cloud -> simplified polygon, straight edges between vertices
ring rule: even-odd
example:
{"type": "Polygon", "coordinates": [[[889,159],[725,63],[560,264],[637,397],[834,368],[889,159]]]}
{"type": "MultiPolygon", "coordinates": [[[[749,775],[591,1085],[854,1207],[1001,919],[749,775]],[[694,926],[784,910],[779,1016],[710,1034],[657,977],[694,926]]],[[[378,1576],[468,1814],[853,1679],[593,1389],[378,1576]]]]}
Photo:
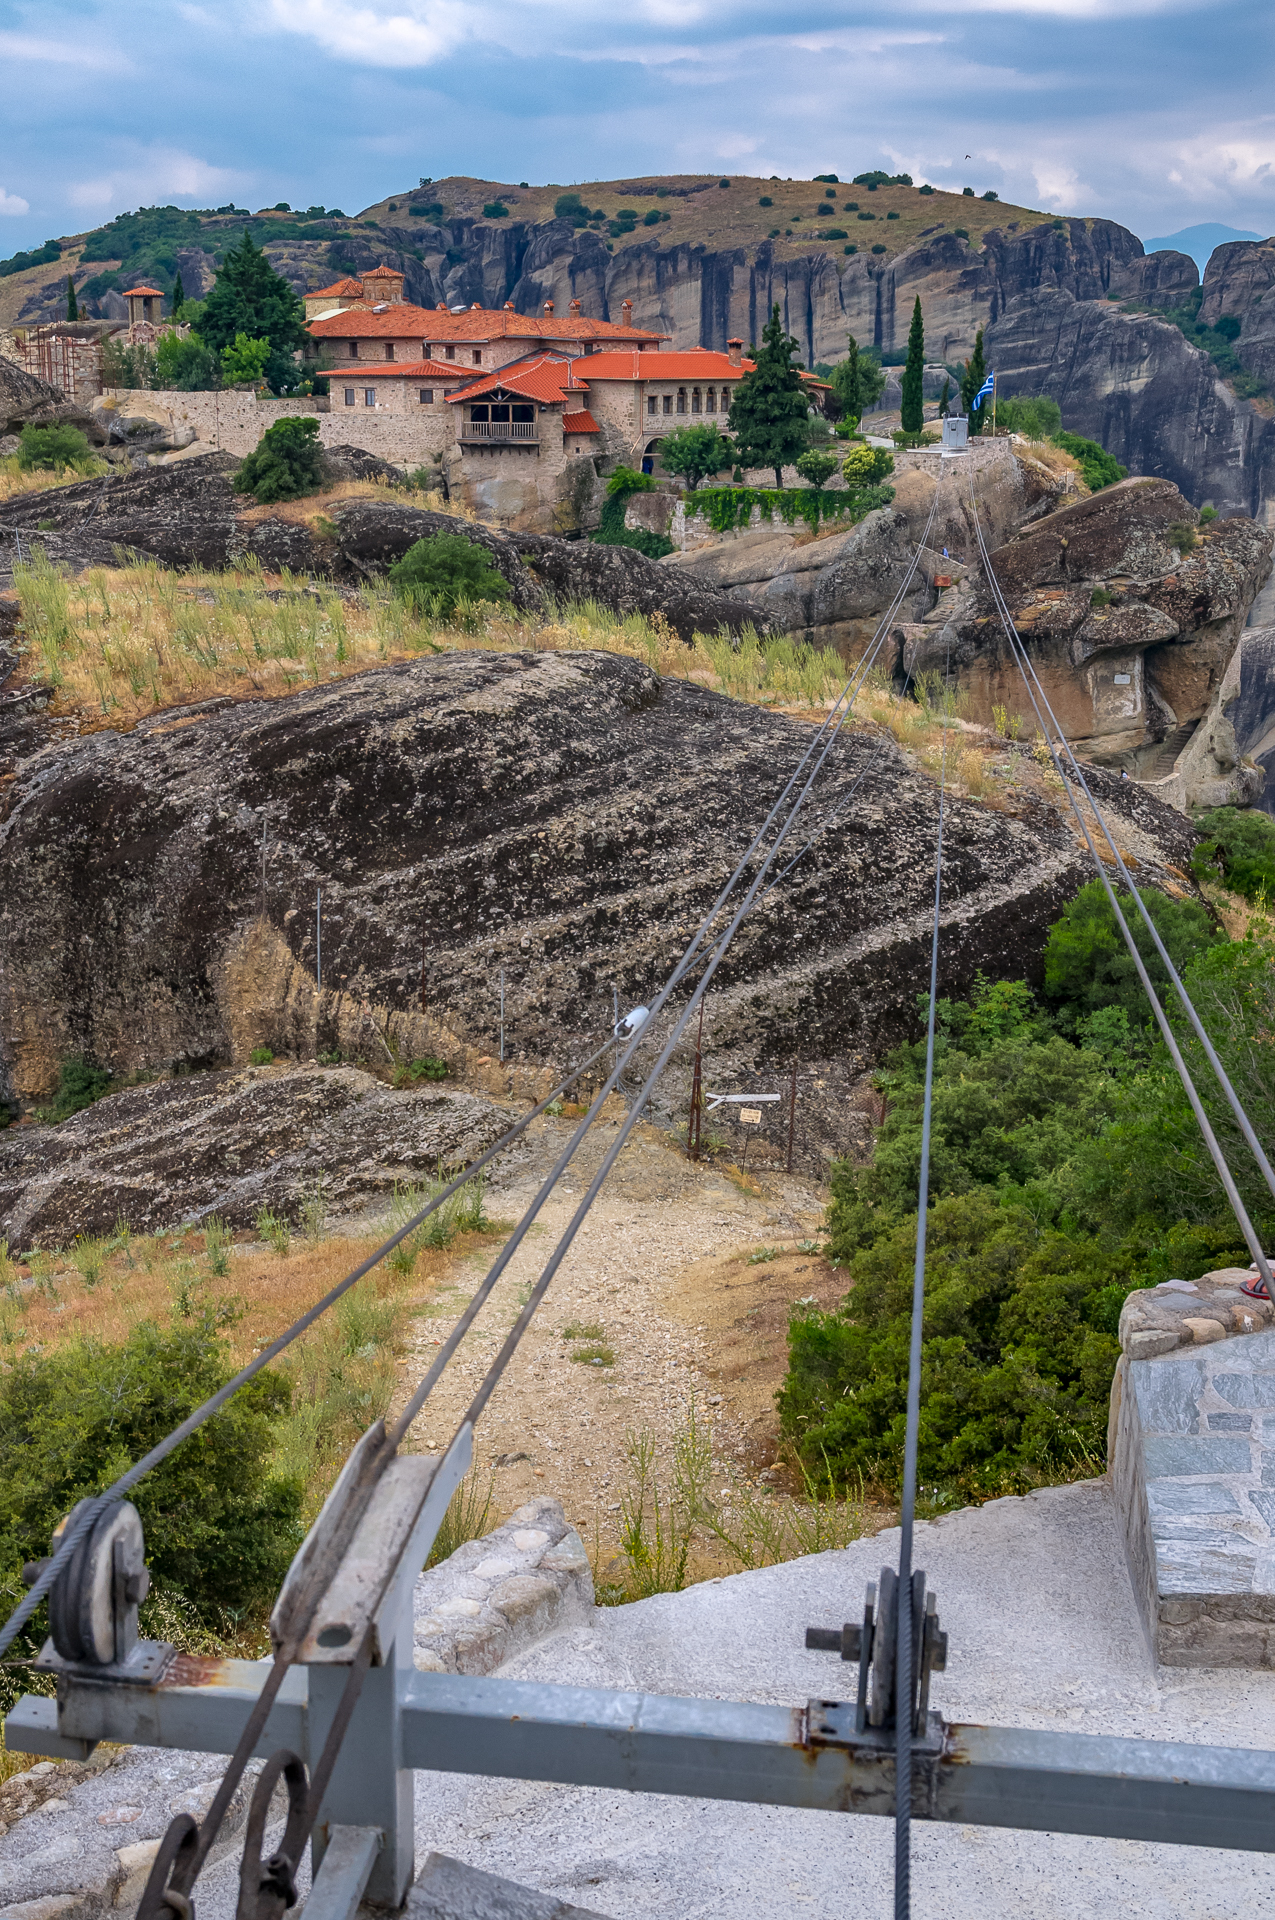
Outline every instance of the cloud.
{"type": "Polygon", "coordinates": [[[101,71],[131,71],[131,62],[115,49],[82,44],[72,39],[45,39],[13,32],[0,31],[0,58],[18,62],[72,66],[101,71]]]}
{"type": "Polygon", "coordinates": [[[460,0],[409,0],[406,6],[351,5],[350,0],[271,0],[269,15],[274,24],[285,31],[310,37],[330,53],[365,64],[385,66],[413,66],[430,64],[450,52],[472,35],[477,25],[477,10],[460,0]]]}
{"type": "Polygon", "coordinates": [[[110,171],[71,183],[66,196],[72,206],[96,213],[111,208],[133,207],[172,198],[202,200],[205,204],[245,185],[248,175],[216,166],[176,148],[158,144],[132,150],[123,164],[110,171]]]}
{"type": "Polygon", "coordinates": [[[26,215],[30,210],[28,201],[20,196],[7,193],[4,188],[0,186],[0,216],[9,216],[16,217],[26,215]]]}

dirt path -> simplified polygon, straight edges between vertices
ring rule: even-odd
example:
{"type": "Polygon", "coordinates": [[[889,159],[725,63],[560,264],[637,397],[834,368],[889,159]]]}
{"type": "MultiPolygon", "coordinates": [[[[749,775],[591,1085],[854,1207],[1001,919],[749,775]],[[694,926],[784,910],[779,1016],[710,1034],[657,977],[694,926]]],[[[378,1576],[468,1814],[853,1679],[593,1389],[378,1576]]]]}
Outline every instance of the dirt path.
{"type": "MultiPolygon", "coordinates": [[[[692,1395],[711,1430],[715,1473],[754,1481],[774,1463],[778,1431],[772,1396],[785,1368],[788,1304],[804,1295],[830,1306],[840,1295],[838,1277],[824,1261],[797,1246],[820,1229],[824,1199],[813,1184],[798,1177],[772,1177],[763,1195],[750,1194],[716,1166],[692,1166],[664,1136],[644,1126],[622,1153],[477,1430],[476,1459],[495,1471],[495,1504],[506,1513],[536,1490],[555,1493],[587,1541],[604,1553],[616,1540],[621,1490],[628,1478],[626,1435],[649,1432],[664,1466],[692,1395]],[[753,1263],[749,1256],[773,1249],[775,1255],[753,1263]]],[[[422,1445],[443,1444],[507,1332],[615,1132],[612,1122],[599,1125],[516,1255],[416,1427],[422,1445]]],[[[518,1218],[572,1127],[570,1121],[545,1118],[501,1169],[487,1202],[492,1218],[518,1218]]],[[[402,1401],[492,1258],[485,1251],[454,1264],[415,1329],[404,1364],[402,1401]]]]}

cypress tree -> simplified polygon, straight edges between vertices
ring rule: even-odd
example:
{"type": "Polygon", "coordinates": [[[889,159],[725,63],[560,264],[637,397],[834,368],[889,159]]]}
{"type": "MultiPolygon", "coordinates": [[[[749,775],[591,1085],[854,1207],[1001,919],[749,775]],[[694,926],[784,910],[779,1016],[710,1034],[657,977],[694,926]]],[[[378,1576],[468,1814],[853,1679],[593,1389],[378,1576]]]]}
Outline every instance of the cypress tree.
{"type": "Polygon", "coordinates": [[[983,329],[977,331],[973,356],[965,361],[965,371],[961,383],[961,399],[968,421],[969,436],[974,436],[981,433],[986,412],[983,405],[974,411],[972,403],[986,377],[986,366],[983,344],[983,329]]]}
{"type": "Polygon", "coordinates": [[[918,296],[915,301],[908,342],[907,359],[901,382],[901,423],[903,431],[910,434],[920,433],[923,423],[923,403],[924,331],[921,303],[918,296]]]}
{"type": "Polygon", "coordinates": [[[217,352],[233,343],[240,332],[254,339],[267,338],[272,348],[264,370],[271,389],[277,393],[295,387],[299,374],[292,354],[305,342],[304,309],[292,286],[272,268],[264,252],[255,246],[247,230],[240,245],[228,250],[206,302],[200,332],[205,344],[217,352]]]}
{"type": "Polygon", "coordinates": [[[181,309],[184,303],[184,290],[180,269],[176,274],[173,288],[171,304],[171,316],[175,321],[179,317],[181,309]]]}
{"type": "Polygon", "coordinates": [[[831,383],[840,403],[843,415],[858,420],[863,412],[861,385],[859,347],[855,338],[851,333],[848,337],[848,354],[846,359],[834,367],[831,378],[831,383]]]}
{"type": "Polygon", "coordinates": [[[729,426],[735,437],[737,456],[742,466],[771,466],[775,470],[777,487],[782,487],[782,465],[794,463],[807,446],[808,406],[797,369],[791,363],[799,343],[783,331],[777,303],[763,333],[763,347],[749,351],[756,365],[737,386],[730,410],[729,426]]]}
{"type": "Polygon", "coordinates": [[[67,280],[67,321],[73,322],[78,320],[78,306],[73,277],[68,273],[67,280]]]}

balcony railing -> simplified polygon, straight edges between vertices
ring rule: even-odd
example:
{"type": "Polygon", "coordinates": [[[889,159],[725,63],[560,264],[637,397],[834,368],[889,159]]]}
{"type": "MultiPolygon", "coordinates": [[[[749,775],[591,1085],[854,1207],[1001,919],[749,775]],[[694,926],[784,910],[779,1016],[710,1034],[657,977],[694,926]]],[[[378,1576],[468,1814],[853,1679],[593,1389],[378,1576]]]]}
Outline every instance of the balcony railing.
{"type": "Polygon", "coordinates": [[[537,422],[506,422],[466,420],[462,422],[461,439],[496,441],[535,441],[539,439],[537,422]]]}

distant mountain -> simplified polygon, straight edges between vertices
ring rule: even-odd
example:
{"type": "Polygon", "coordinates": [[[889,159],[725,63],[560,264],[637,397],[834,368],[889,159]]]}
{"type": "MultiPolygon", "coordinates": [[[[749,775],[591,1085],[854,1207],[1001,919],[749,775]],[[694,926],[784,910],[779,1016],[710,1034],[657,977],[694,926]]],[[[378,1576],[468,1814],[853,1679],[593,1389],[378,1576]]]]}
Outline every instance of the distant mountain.
{"type": "Polygon", "coordinates": [[[1144,247],[1148,254],[1163,250],[1182,252],[1195,260],[1202,274],[1215,247],[1228,242],[1258,240],[1267,236],[1251,231],[1234,229],[1220,223],[1212,222],[1192,226],[1169,236],[1145,240],[1144,247]]]}

